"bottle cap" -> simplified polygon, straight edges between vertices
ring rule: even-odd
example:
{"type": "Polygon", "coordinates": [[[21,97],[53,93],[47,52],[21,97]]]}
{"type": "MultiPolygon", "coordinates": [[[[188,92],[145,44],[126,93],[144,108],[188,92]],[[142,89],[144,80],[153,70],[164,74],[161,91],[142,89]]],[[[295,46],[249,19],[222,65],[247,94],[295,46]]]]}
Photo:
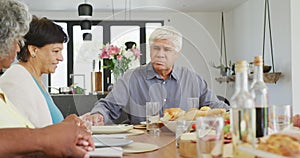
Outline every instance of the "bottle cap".
{"type": "Polygon", "coordinates": [[[235,70],[236,72],[240,72],[247,71],[248,64],[247,61],[243,60],[238,60],[235,66],[235,70]]]}
{"type": "Polygon", "coordinates": [[[254,63],[253,61],[254,66],[262,66],[263,65],[263,61],[262,56],[255,56],[254,59],[254,63]]]}

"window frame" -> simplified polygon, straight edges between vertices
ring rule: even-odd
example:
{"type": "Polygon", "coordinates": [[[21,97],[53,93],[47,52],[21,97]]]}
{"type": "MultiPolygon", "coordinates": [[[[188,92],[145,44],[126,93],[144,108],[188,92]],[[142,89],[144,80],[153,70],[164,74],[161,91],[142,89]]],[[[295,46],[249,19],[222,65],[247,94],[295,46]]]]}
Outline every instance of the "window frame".
{"type": "MultiPolygon", "coordinates": [[[[124,20],[117,20],[113,21],[105,20],[89,20],[92,22],[92,26],[96,26],[99,25],[103,27],[103,43],[111,43],[111,36],[110,38],[111,32],[111,26],[139,26],[140,28],[140,50],[144,55],[141,56],[140,60],[140,64],[142,65],[146,64],[146,32],[146,24],[149,23],[161,23],[162,27],[164,25],[164,21],[162,20],[132,20],[128,21],[124,20]]],[[[69,41],[67,44],[67,86],[70,86],[72,83],[72,78],[70,78],[70,74],[74,74],[74,70],[73,41],[73,26],[76,25],[80,25],[81,20],[53,20],[54,22],[58,22],[67,23],[67,32],[69,37],[69,41]]],[[[107,91],[110,84],[112,80],[111,79],[111,71],[107,69],[103,69],[103,85],[104,91],[107,91]]],[[[49,74],[48,77],[48,85],[50,88],[51,84],[51,74],[49,74]]]]}

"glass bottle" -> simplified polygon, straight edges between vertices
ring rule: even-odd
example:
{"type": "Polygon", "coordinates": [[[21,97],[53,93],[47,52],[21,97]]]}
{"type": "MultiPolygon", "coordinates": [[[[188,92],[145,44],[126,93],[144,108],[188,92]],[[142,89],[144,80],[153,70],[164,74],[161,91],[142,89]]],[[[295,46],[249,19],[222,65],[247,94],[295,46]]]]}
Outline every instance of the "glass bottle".
{"type": "Polygon", "coordinates": [[[235,91],[231,99],[231,120],[232,144],[233,142],[233,157],[240,158],[240,157],[247,158],[254,158],[253,154],[244,151],[250,148],[255,148],[255,140],[256,142],[255,136],[256,132],[255,131],[255,111],[253,98],[248,89],[248,64],[245,60],[241,60],[236,62],[235,69],[236,74],[235,83],[235,91]]]}
{"type": "Polygon", "coordinates": [[[254,103],[256,111],[256,136],[257,138],[265,136],[268,134],[268,102],[267,87],[263,79],[263,61],[261,56],[255,56],[253,64],[254,64],[254,72],[253,81],[250,87],[250,91],[252,95],[254,98],[254,103]]]}

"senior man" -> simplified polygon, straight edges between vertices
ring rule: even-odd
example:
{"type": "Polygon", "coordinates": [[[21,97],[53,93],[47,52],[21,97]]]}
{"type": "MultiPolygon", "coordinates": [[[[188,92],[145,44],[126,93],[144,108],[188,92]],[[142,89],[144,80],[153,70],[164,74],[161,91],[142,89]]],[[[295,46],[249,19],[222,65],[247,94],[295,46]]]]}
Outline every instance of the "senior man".
{"type": "Polygon", "coordinates": [[[199,108],[202,106],[209,106],[212,108],[222,108],[229,110],[228,105],[223,102],[218,100],[208,87],[206,81],[198,74],[184,67],[180,67],[175,64],[180,55],[182,47],[182,34],[170,26],[164,26],[154,30],[149,39],[150,47],[150,52],[151,62],[146,65],[127,71],[122,78],[118,80],[113,89],[106,97],[99,100],[95,105],[91,112],[94,125],[100,125],[108,123],[118,118],[121,114],[121,110],[125,111],[128,115],[129,120],[131,124],[137,124],[145,120],[145,106],[146,102],[159,102],[161,106],[160,115],[163,115],[164,109],[178,107],[187,110],[192,107],[187,106],[187,99],[191,97],[199,98],[199,108]]]}

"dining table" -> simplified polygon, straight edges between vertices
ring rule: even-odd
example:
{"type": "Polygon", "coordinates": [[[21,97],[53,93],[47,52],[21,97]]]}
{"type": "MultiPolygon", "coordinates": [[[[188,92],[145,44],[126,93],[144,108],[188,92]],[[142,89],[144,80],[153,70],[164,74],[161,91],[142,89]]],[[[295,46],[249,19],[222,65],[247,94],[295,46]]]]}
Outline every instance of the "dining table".
{"type": "MultiPolygon", "coordinates": [[[[127,145],[123,146],[123,153],[119,153],[111,154],[115,151],[109,151],[110,154],[114,155],[114,157],[121,157],[116,155],[121,154],[123,158],[156,158],[154,157],[161,158],[183,158],[188,155],[193,158],[197,157],[196,145],[194,141],[190,141],[191,144],[187,147],[186,145],[181,145],[182,141],[179,141],[179,146],[180,147],[176,146],[176,140],[175,133],[170,130],[165,126],[160,128],[160,135],[154,135],[148,134],[145,129],[133,129],[129,130],[127,134],[105,135],[100,134],[103,139],[108,138],[112,139],[116,139],[125,138],[124,140],[133,141],[127,145]],[[181,155],[183,152],[185,156],[181,155]],[[182,149],[178,148],[183,147],[182,149]]],[[[102,147],[100,147],[95,156],[93,153],[92,158],[108,157],[107,154],[109,153],[103,154],[104,151],[102,147]]],[[[225,152],[226,154],[223,153],[223,157],[232,157],[232,152],[225,152]]],[[[232,151],[231,146],[224,145],[223,150],[232,151]]],[[[119,126],[118,129],[130,129],[130,127],[126,126],[119,126]]],[[[118,151],[120,149],[114,149],[113,145],[111,149],[118,151]]],[[[99,137],[95,139],[99,141],[99,137]]],[[[99,131],[104,131],[103,129],[99,131]]],[[[93,130],[96,131],[96,129],[93,130]]],[[[188,134],[190,133],[185,133],[188,134]]]]}
{"type": "Polygon", "coordinates": [[[134,141],[135,142],[139,142],[153,144],[157,145],[159,148],[159,149],[152,151],[144,152],[140,153],[128,154],[124,154],[123,157],[126,158],[142,158],[140,157],[147,158],[156,158],[154,157],[161,158],[181,158],[180,154],[179,153],[179,149],[176,147],[175,134],[166,128],[164,127],[163,127],[160,129],[161,131],[159,136],[155,136],[147,134],[145,130],[145,133],[140,135],[136,135],[128,136],[128,139],[130,139],[134,141]]]}

